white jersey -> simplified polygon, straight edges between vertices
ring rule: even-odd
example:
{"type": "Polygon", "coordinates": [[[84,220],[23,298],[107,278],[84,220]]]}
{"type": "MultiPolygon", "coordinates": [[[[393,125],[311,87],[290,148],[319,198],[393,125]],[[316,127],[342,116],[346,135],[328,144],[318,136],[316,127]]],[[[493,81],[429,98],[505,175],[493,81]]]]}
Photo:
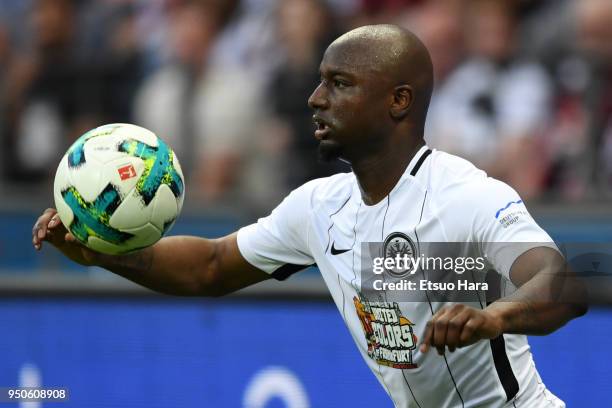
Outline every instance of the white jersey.
{"type": "MultiPolygon", "coordinates": [[[[440,357],[434,349],[422,354],[418,346],[426,325],[436,311],[449,303],[435,302],[389,302],[366,299],[360,291],[363,243],[382,242],[401,236],[411,243],[430,242],[479,242],[487,261],[499,274],[505,285],[510,285],[509,272],[514,260],[529,247],[487,248],[487,243],[502,242],[547,243],[554,246],[551,239],[530,216],[518,194],[509,186],[492,178],[463,159],[423,146],[411,161],[400,180],[386,198],[374,205],[365,205],[355,175],[349,172],[311,181],[295,190],[268,216],[238,231],[238,245],[242,255],[249,263],[281,280],[306,266],[316,264],[363,358],[397,407],[435,408],[452,407],[565,407],[563,403],[546,389],[534,365],[526,336],[505,334],[491,341],[481,341],[440,357]]],[[[485,302],[464,302],[474,307],[485,308],[485,302]]]]}

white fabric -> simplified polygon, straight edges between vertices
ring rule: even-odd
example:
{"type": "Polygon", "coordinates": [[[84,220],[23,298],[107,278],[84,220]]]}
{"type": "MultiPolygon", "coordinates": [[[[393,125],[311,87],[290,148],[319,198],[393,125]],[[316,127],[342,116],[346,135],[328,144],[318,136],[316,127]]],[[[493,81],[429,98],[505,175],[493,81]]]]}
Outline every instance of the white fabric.
{"type": "MultiPolygon", "coordinates": [[[[455,156],[436,151],[426,158],[414,177],[410,173],[427,148],[423,147],[417,154],[387,198],[372,206],[364,205],[354,174],[348,173],[312,181],[295,190],[268,216],[238,232],[238,247],[247,261],[270,274],[287,264],[307,265],[316,263],[365,361],[388,393],[396,407],[540,407],[565,406],[545,389],[534,366],[526,337],[521,335],[504,335],[506,353],[519,384],[519,392],[509,403],[494,364],[490,343],[486,340],[446,355],[446,361],[434,351],[424,354],[417,350],[427,322],[444,303],[406,302],[399,303],[400,326],[389,326],[398,340],[389,340],[389,344],[400,357],[386,355],[381,358],[370,356],[373,352],[363,319],[363,310],[372,312],[395,307],[393,303],[360,301],[360,273],[363,242],[381,242],[392,233],[403,233],[413,242],[468,242],[480,244],[480,251],[506,280],[512,264],[521,252],[542,243],[554,247],[552,240],[535,222],[514,190],[505,184],[491,178],[468,162],[455,156]],[[510,245],[492,245],[487,242],[525,242],[519,252],[510,245]],[[331,255],[332,244],[335,249],[351,249],[343,253],[331,255]],[[417,339],[405,335],[410,329],[417,339]]],[[[478,302],[467,303],[474,307],[483,307],[478,302]]]]}

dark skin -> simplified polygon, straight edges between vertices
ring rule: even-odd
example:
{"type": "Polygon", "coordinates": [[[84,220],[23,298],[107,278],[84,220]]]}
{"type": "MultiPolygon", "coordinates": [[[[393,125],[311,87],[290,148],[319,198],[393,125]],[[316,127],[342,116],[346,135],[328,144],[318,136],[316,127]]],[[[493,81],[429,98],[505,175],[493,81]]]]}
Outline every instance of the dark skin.
{"type": "Polygon", "coordinates": [[[327,131],[316,134],[320,141],[322,150],[333,149],[336,157],[349,161],[357,177],[365,204],[372,205],[385,198],[398,181],[413,156],[424,143],[423,136],[425,116],[433,85],[432,68],[428,53],[416,37],[404,31],[394,31],[381,38],[371,38],[354,31],[341,37],[329,46],[320,65],[321,82],[309,99],[309,105],[314,111],[314,121],[327,124],[327,131]],[[389,35],[394,37],[395,47],[388,47],[389,35]]]}
{"type": "MultiPolygon", "coordinates": [[[[320,65],[321,82],[309,99],[318,129],[314,135],[319,139],[322,156],[346,160],[351,164],[360,186],[364,203],[370,206],[385,198],[396,184],[419,148],[424,145],[423,130],[433,83],[431,62],[427,51],[415,36],[394,26],[367,26],[348,32],[329,46],[320,65]]],[[[74,261],[83,265],[98,265],[148,288],[164,293],[188,296],[221,296],[270,278],[268,274],[250,265],[240,254],[235,233],[222,238],[212,240],[196,237],[181,236],[164,238],[153,246],[128,255],[110,256],[94,252],[79,244],[60,222],[55,209],[47,209],[39,218],[33,228],[33,246],[40,251],[43,241],[49,242],[74,261]]],[[[518,257],[511,269],[510,276],[513,283],[520,288],[509,298],[495,302],[483,310],[457,305],[438,310],[427,325],[421,346],[423,353],[433,346],[442,354],[448,346],[449,351],[506,333],[545,334],[552,332],[586,310],[580,299],[565,303],[542,294],[565,293],[569,287],[563,274],[563,258],[555,251],[542,247],[533,249],[518,257]]]]}

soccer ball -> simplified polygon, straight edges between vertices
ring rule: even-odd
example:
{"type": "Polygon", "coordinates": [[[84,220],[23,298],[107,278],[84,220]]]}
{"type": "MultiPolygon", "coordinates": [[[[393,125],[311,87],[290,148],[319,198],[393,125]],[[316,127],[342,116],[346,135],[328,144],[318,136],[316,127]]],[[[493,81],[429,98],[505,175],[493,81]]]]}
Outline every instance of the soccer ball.
{"type": "Polygon", "coordinates": [[[63,224],[81,243],[98,252],[109,254],[122,254],[152,245],[160,239],[172,226],[181,210],[184,197],[184,178],[177,158],[169,146],[148,129],[129,124],[108,124],[89,131],[80,137],[69,149],[60,162],[54,181],[54,196],[56,208],[63,224]]]}

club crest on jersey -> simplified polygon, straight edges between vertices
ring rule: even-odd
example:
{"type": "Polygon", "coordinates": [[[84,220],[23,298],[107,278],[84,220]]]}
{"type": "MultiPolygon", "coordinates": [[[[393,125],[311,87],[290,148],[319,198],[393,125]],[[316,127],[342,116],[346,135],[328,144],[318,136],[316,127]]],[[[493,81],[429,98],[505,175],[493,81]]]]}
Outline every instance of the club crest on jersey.
{"type": "MultiPolygon", "coordinates": [[[[413,259],[415,258],[416,248],[413,241],[405,234],[399,232],[395,232],[388,235],[383,244],[383,258],[395,258],[398,256],[402,257],[407,256],[413,259]]],[[[390,274],[399,277],[410,271],[409,269],[402,269],[395,267],[397,268],[387,269],[390,274]]]]}
{"type": "Polygon", "coordinates": [[[370,302],[356,295],[353,299],[357,315],[361,323],[366,338],[368,355],[379,364],[399,369],[413,369],[418,367],[413,361],[413,352],[416,348],[417,338],[412,329],[413,323],[402,315],[397,302],[370,302]]]}

